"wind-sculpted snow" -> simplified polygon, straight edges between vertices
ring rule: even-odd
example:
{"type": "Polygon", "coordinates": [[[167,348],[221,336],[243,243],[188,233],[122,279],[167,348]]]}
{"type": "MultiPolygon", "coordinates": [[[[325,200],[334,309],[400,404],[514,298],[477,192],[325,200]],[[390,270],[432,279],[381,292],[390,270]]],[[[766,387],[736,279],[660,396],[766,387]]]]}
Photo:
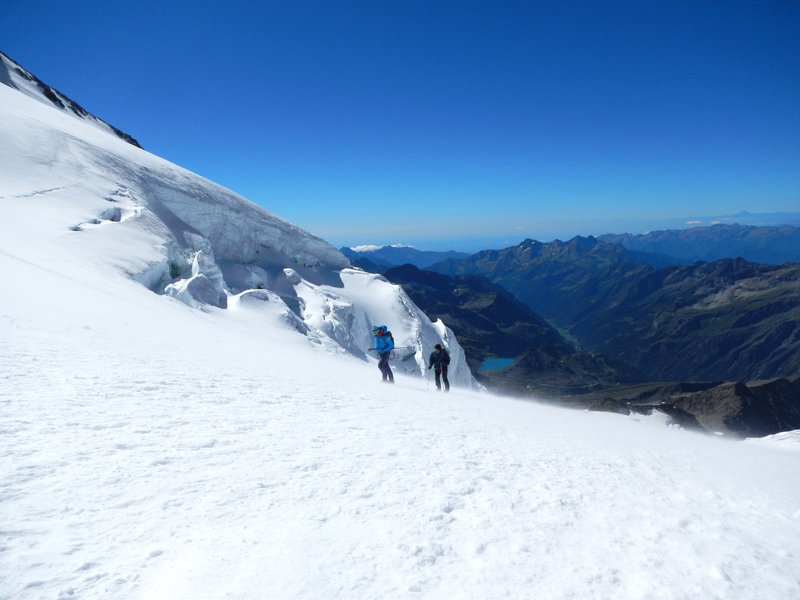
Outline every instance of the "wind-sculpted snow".
{"type": "Polygon", "coordinates": [[[793,430],[767,436],[760,438],[748,438],[746,442],[763,445],[790,451],[800,452],[800,430],[793,430]]]}
{"type": "Polygon", "coordinates": [[[408,297],[400,286],[391,284],[381,276],[354,269],[345,269],[340,273],[341,287],[325,286],[315,286],[305,283],[297,286],[296,291],[302,303],[305,322],[314,329],[325,333],[354,355],[359,356],[369,352],[370,345],[364,346],[365,339],[371,342],[370,328],[375,324],[394,323],[390,326],[396,346],[392,368],[402,373],[426,373],[428,354],[436,343],[444,343],[451,355],[450,378],[452,385],[470,387],[477,386],[466,362],[465,355],[454,334],[441,322],[432,323],[408,297]]]}
{"type": "Polygon", "coordinates": [[[146,170],[138,174],[149,207],[169,225],[178,239],[185,232],[197,232],[210,242],[218,259],[248,264],[268,263],[278,255],[281,261],[290,262],[300,267],[316,267],[341,268],[349,265],[349,261],[331,245],[276,216],[261,209],[219,186],[187,172],[170,172],[163,170],[146,170]]]}
{"type": "Polygon", "coordinates": [[[398,287],[381,278],[362,274],[372,282],[366,294],[355,271],[346,270],[350,261],[329,243],[256,206],[228,190],[183,169],[36,104],[3,87],[0,98],[8,98],[10,115],[1,129],[10,142],[0,151],[5,159],[0,189],[18,204],[14,209],[38,215],[78,235],[74,244],[85,259],[117,267],[148,288],[196,308],[228,308],[230,297],[255,289],[272,290],[305,325],[297,330],[330,350],[368,358],[371,323],[387,323],[399,338],[393,361],[400,372],[423,374],[427,351],[442,340],[454,356],[451,379],[455,385],[476,385],[452,331],[443,339],[445,329],[435,327],[398,287]]]}

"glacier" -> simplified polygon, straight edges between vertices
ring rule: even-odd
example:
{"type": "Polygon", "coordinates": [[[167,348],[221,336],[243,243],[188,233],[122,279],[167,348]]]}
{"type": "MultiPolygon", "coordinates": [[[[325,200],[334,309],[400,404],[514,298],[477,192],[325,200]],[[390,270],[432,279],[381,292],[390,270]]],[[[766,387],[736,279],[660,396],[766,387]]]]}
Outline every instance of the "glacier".
{"type": "Polygon", "coordinates": [[[197,309],[228,308],[228,298],[253,290],[267,289],[303,323],[300,331],[317,343],[367,359],[371,324],[388,323],[398,345],[396,368],[403,373],[424,374],[428,354],[435,343],[444,343],[452,354],[451,379],[454,385],[477,387],[455,335],[443,323],[432,324],[400,288],[377,275],[350,268],[349,260],[330,244],[210,181],[76,120],[33,102],[5,86],[0,86],[1,100],[9,112],[0,132],[6,142],[0,152],[4,167],[0,179],[5,199],[14,204],[15,217],[31,219],[46,211],[53,220],[52,226],[75,234],[69,245],[85,259],[102,252],[106,262],[154,292],[172,297],[197,309]],[[121,242],[109,249],[108,237],[117,238],[121,242]]]}

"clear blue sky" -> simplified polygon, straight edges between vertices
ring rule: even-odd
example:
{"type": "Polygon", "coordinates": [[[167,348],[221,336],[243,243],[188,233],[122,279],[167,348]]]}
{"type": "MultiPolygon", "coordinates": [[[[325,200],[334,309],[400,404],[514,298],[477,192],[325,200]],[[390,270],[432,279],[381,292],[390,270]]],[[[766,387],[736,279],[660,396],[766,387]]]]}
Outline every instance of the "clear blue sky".
{"type": "Polygon", "coordinates": [[[222,184],[337,245],[404,242],[426,249],[478,245],[477,238],[508,241],[648,228],[662,219],[734,213],[800,211],[800,0],[766,0],[450,2],[378,1],[351,2],[131,1],[118,2],[6,0],[0,4],[0,49],[86,108],[137,138],[146,149],[222,184]]]}

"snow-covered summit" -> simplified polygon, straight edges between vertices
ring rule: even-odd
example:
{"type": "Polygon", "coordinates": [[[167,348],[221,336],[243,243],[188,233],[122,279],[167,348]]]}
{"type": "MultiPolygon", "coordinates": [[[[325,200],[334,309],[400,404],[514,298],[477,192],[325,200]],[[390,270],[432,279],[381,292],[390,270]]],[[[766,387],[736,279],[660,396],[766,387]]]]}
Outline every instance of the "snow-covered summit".
{"type": "Polygon", "coordinates": [[[354,252],[372,252],[386,248],[391,248],[402,249],[400,248],[413,249],[414,246],[406,244],[399,243],[395,243],[387,246],[382,246],[367,244],[363,244],[348,248],[354,252]]]}
{"type": "Polygon", "coordinates": [[[133,137],[91,114],[78,104],[57,90],[46,84],[2,52],[0,52],[0,82],[25,94],[39,101],[85,121],[105,131],[110,132],[129,143],[137,147],[141,147],[133,137]]]}
{"type": "Polygon", "coordinates": [[[0,162],[0,195],[3,199],[6,226],[13,228],[16,218],[27,223],[14,229],[41,237],[42,245],[52,245],[57,262],[74,261],[76,268],[102,270],[105,277],[128,277],[161,295],[170,296],[194,308],[242,309],[242,294],[249,302],[271,303],[282,308],[283,321],[310,340],[335,352],[344,352],[366,360],[371,342],[370,330],[372,323],[388,323],[397,343],[397,370],[422,375],[430,348],[441,341],[449,346],[453,357],[452,378],[455,385],[471,386],[475,383],[456,338],[443,324],[433,324],[401,290],[381,277],[349,268],[349,260],[332,245],[210,181],[133,146],[84,121],[73,118],[10,87],[0,85],[0,162]],[[68,251],[61,247],[66,234],[68,251]]]}

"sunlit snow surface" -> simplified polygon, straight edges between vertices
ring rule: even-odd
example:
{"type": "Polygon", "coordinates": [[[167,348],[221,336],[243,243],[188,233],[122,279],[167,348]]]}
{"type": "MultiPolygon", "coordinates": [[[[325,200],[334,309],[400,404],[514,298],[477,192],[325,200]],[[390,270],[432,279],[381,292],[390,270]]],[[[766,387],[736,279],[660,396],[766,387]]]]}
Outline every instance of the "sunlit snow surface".
{"type": "MultiPolygon", "coordinates": [[[[94,196],[107,170],[96,170],[94,143],[146,166],[156,159],[138,150],[118,150],[118,141],[24,98],[0,87],[0,276],[0,598],[720,598],[800,598],[800,455],[756,443],[734,442],[677,430],[660,421],[565,410],[458,389],[441,395],[424,379],[400,372],[395,386],[381,384],[374,362],[358,360],[328,334],[342,322],[325,318],[343,302],[360,303],[354,315],[368,314],[371,302],[403,302],[366,274],[344,269],[341,283],[301,281],[292,285],[307,307],[301,322],[268,290],[230,297],[227,308],[196,308],[149,290],[136,276],[163,259],[160,229],[137,226],[144,217],[121,188],[113,203],[94,196]],[[46,168],[19,158],[20,148],[53,149],[46,168]],[[103,203],[121,208],[120,218],[93,221],[103,203]],[[65,134],[81,142],[64,147],[65,134]]],[[[298,249],[318,258],[327,252],[302,243],[298,249]]]]}
{"type": "Polygon", "coordinates": [[[31,98],[48,106],[62,111],[110,134],[124,136],[122,132],[117,131],[107,123],[88,113],[82,108],[56,90],[37,80],[35,76],[0,51],[0,85],[8,86],[31,98]]]}
{"type": "Polygon", "coordinates": [[[789,451],[800,452],[800,430],[783,432],[761,438],[750,438],[746,440],[748,442],[783,449],[789,451]]]}

